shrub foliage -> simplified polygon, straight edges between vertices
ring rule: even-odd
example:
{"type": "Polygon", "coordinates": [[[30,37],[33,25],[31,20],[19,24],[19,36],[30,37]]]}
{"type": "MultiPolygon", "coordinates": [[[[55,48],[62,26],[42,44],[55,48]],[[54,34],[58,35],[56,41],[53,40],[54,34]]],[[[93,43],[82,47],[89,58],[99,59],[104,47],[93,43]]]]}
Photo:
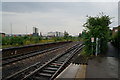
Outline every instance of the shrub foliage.
{"type": "Polygon", "coordinates": [[[110,19],[112,19],[108,16],[103,14],[100,15],[96,17],[91,17],[90,15],[87,19],[87,22],[83,25],[86,29],[84,38],[85,42],[85,48],[86,52],[90,54],[94,54],[96,50],[96,38],[99,38],[100,49],[100,53],[103,53],[107,48],[107,44],[109,37],[109,27],[108,27],[111,23],[110,19]],[[92,44],[91,39],[93,36],[95,41],[94,41],[92,44]]]}

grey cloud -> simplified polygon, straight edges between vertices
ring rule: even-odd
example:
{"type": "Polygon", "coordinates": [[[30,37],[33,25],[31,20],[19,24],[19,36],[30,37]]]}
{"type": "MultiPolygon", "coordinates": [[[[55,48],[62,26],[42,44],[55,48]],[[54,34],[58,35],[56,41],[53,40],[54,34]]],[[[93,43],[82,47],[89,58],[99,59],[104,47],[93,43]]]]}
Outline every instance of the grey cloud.
{"type": "MultiPolygon", "coordinates": [[[[101,7],[104,6],[106,7],[114,4],[109,2],[105,3],[104,1],[104,3],[100,2],[72,2],[74,3],[68,2],[3,2],[2,5],[3,11],[10,12],[33,12],[35,11],[40,12],[44,11],[42,12],[46,11],[44,12],[48,11],[52,11],[54,9],[62,9],[66,11],[74,13],[85,12],[85,11],[88,12],[91,10],[92,12],[92,10],[94,11],[98,5],[99,6],[101,7]],[[79,11],[80,10],[82,11],[79,11]]],[[[104,9],[103,7],[102,9],[104,9]]]]}
{"type": "Polygon", "coordinates": [[[21,13],[26,12],[48,12],[53,10],[54,9],[60,9],[63,8],[61,9],[66,8],[66,3],[61,2],[63,3],[59,2],[61,3],[55,2],[51,3],[53,2],[3,2],[2,5],[3,11],[10,12],[23,12],[21,13]]]}
{"type": "MultiPolygon", "coordinates": [[[[19,33],[20,31],[20,29],[25,29],[26,24],[30,25],[29,26],[29,32],[32,32],[32,28],[35,24],[35,26],[39,26],[40,30],[46,32],[50,30],[52,31],[57,30],[63,31],[66,30],[72,34],[78,34],[80,30],[81,32],[82,30],[82,26],[86,20],[86,15],[92,16],[96,16],[100,12],[105,12],[106,15],[110,15],[111,17],[115,17],[115,21],[112,25],[112,26],[116,26],[117,24],[116,20],[118,16],[117,9],[117,3],[111,2],[113,3],[108,2],[104,3],[106,2],[3,2],[2,9],[3,7],[3,12],[7,12],[5,13],[7,14],[3,13],[3,22],[4,32],[5,30],[8,34],[9,32],[10,31],[5,29],[8,29],[9,25],[12,21],[13,25],[14,28],[15,26],[15,29],[14,30],[16,34],[18,32],[17,27],[19,27],[19,33]]],[[[23,33],[26,31],[21,31],[23,33]]]]}

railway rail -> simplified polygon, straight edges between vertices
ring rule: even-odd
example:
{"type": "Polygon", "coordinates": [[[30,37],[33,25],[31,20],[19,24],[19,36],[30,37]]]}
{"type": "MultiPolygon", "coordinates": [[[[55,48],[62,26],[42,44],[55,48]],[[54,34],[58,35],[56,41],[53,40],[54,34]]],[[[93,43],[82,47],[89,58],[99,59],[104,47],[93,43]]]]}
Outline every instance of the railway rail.
{"type": "Polygon", "coordinates": [[[41,54],[47,52],[60,48],[66,45],[65,43],[64,45],[55,47],[53,48],[48,49],[36,52],[27,53],[23,55],[15,56],[3,59],[2,62],[2,64],[3,66],[11,63],[25,59],[31,57],[41,54]]]}
{"type": "Polygon", "coordinates": [[[83,45],[78,43],[79,44],[77,44],[70,48],[66,51],[63,53],[58,55],[43,65],[39,64],[41,63],[39,62],[24,69],[12,75],[5,78],[4,80],[51,80],[53,79],[64,69],[66,65],[69,61],[74,55],[76,53],[82,49],[83,45]]]}
{"type": "Polygon", "coordinates": [[[39,51],[51,48],[56,47],[60,45],[72,42],[73,41],[65,41],[61,42],[57,42],[51,43],[37,44],[28,45],[19,47],[5,48],[3,48],[1,52],[2,52],[2,60],[7,59],[13,58],[14,57],[18,57],[25,54],[39,51]]]}
{"type": "MultiPolygon", "coordinates": [[[[53,50],[47,51],[43,53],[39,53],[38,55],[33,56],[23,59],[19,60],[15,62],[9,63],[11,64],[3,65],[2,68],[2,78],[3,80],[7,77],[13,74],[19,73],[20,72],[24,70],[30,66],[34,64],[38,64],[36,63],[40,62],[39,65],[36,66],[39,67],[44,64],[51,59],[57,55],[62,53],[69,48],[73,46],[72,45],[76,44],[76,42],[72,42],[70,43],[66,43],[62,45],[57,45],[60,47],[53,50]]],[[[32,54],[34,54],[33,52],[32,54]]],[[[32,70],[34,70],[33,68],[32,70]]]]}

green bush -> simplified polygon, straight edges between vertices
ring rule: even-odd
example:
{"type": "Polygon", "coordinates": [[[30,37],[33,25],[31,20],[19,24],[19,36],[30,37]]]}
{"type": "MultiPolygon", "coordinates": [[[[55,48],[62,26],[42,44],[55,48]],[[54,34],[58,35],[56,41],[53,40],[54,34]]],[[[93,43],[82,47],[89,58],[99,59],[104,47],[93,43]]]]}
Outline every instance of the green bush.
{"type": "Polygon", "coordinates": [[[33,37],[29,36],[7,36],[5,37],[2,38],[2,43],[3,47],[5,45],[10,45],[17,46],[29,44],[39,43],[42,38],[41,37],[37,37],[31,36],[33,37]]]}
{"type": "Polygon", "coordinates": [[[99,41],[100,47],[100,52],[103,53],[104,53],[107,48],[107,44],[109,37],[109,27],[108,27],[111,22],[110,21],[111,18],[109,16],[103,15],[102,15],[95,17],[90,17],[92,16],[88,17],[87,21],[84,25],[85,29],[86,27],[86,32],[85,30],[83,37],[84,35],[85,45],[85,49],[88,54],[95,54],[96,46],[96,38],[99,38],[101,40],[99,41]],[[91,39],[93,37],[94,37],[94,41],[92,44],[91,39]]]}

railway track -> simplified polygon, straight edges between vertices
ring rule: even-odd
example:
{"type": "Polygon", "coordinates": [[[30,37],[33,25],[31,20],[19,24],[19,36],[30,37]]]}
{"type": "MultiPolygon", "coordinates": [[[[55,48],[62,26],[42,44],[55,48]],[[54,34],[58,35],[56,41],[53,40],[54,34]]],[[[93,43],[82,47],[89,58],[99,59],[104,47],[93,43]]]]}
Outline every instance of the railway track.
{"type": "Polygon", "coordinates": [[[63,53],[58,55],[49,61],[45,64],[41,66],[40,62],[39,62],[24,69],[12,75],[7,77],[4,79],[2,80],[51,80],[55,78],[65,67],[66,65],[73,56],[73,55],[79,51],[80,51],[80,50],[83,46],[81,44],[78,44],[74,45],[74,46],[70,48],[66,51],[63,53]]]}
{"type": "Polygon", "coordinates": [[[48,43],[34,44],[24,46],[16,47],[7,48],[3,48],[1,52],[2,52],[2,60],[15,57],[26,54],[26,53],[30,53],[39,51],[51,48],[66,44],[66,43],[70,43],[73,41],[64,41],[62,42],[56,42],[48,43]]]}
{"type": "MultiPolygon", "coordinates": [[[[76,42],[71,42],[73,43],[69,43],[62,45],[61,46],[61,47],[55,49],[50,51],[39,54],[35,56],[29,57],[25,59],[22,59],[12,63],[5,65],[2,66],[2,78],[3,80],[9,76],[15,74],[20,73],[18,72],[22,73],[20,72],[26,69],[30,67],[28,66],[32,66],[31,65],[39,63],[37,66],[38,67],[39,67],[44,64],[51,59],[59,54],[63,53],[64,51],[76,44],[76,42]]],[[[31,69],[34,70],[34,69],[35,68],[31,69]]]]}
{"type": "Polygon", "coordinates": [[[13,63],[14,62],[18,61],[31,57],[41,54],[47,52],[60,48],[65,46],[67,44],[63,44],[65,45],[55,47],[53,48],[48,49],[40,51],[27,53],[23,55],[15,56],[3,59],[2,62],[2,66],[13,63]]]}

